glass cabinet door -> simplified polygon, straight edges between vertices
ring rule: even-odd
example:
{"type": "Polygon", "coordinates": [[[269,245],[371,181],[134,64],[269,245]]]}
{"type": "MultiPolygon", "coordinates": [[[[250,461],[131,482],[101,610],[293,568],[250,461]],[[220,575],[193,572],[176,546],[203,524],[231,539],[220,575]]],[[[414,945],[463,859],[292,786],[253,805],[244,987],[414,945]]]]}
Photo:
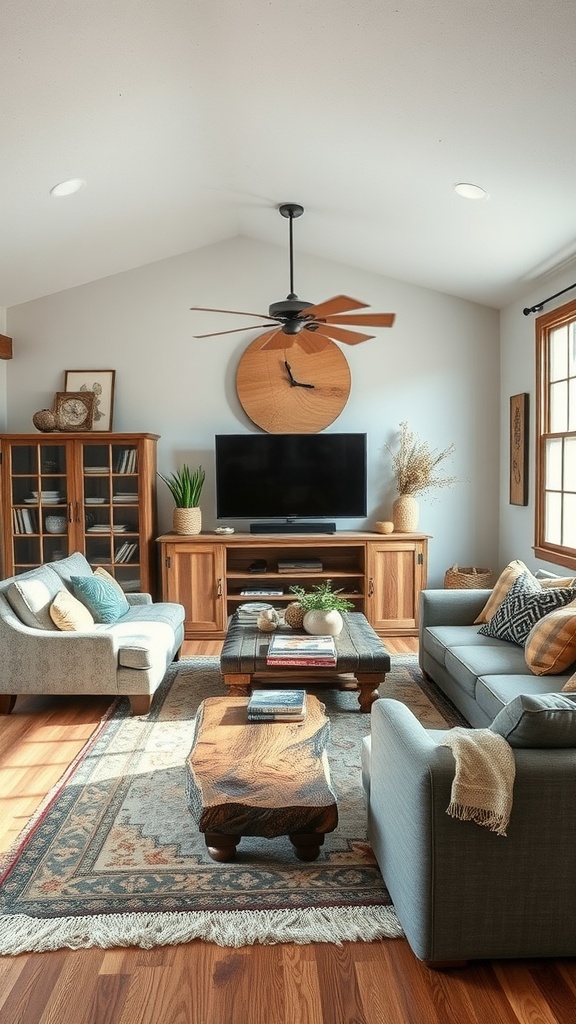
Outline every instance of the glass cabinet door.
{"type": "Polygon", "coordinates": [[[106,567],[118,579],[124,590],[140,590],[139,506],[138,445],[85,443],[82,447],[82,468],[85,534],[84,541],[86,557],[91,564],[106,567]]]}
{"type": "Polygon", "coordinates": [[[44,562],[62,558],[70,553],[70,536],[71,514],[68,499],[67,470],[67,449],[65,444],[15,444],[11,449],[10,480],[13,554],[14,572],[19,573],[44,562]]]}

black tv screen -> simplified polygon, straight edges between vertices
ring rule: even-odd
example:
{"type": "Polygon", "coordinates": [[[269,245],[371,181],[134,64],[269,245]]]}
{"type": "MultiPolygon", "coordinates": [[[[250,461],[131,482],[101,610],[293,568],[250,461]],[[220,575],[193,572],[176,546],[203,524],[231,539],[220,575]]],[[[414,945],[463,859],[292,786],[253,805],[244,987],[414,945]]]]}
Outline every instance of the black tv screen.
{"type": "Polygon", "coordinates": [[[265,518],[293,520],[301,518],[348,518],[365,516],[367,507],[367,476],[366,433],[322,433],[318,434],[263,434],[217,435],[215,439],[216,469],[216,501],[218,518],[265,518]]]}

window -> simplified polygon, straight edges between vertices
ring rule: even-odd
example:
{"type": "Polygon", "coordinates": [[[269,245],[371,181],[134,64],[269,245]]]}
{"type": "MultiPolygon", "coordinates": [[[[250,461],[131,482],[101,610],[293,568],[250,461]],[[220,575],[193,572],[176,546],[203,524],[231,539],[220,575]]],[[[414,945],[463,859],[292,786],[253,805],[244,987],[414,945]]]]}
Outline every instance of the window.
{"type": "Polygon", "coordinates": [[[537,357],[537,414],[535,554],[545,560],[575,569],[576,565],[576,302],[572,302],[538,318],[536,322],[537,357]]]}

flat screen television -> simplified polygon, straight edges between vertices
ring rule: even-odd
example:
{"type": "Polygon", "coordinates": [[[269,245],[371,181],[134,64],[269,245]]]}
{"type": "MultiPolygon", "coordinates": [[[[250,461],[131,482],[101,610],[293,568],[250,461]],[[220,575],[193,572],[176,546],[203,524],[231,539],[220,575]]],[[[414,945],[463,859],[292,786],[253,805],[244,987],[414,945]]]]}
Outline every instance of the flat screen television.
{"type": "MultiPolygon", "coordinates": [[[[316,434],[269,434],[215,435],[216,502],[218,518],[286,520],[288,532],[298,532],[299,520],[365,517],[367,509],[367,434],[355,433],[320,433],[316,434]]],[[[319,524],[306,523],[299,526],[317,529],[319,524]]],[[[263,532],[254,523],[250,528],[254,532],[263,532]]]]}

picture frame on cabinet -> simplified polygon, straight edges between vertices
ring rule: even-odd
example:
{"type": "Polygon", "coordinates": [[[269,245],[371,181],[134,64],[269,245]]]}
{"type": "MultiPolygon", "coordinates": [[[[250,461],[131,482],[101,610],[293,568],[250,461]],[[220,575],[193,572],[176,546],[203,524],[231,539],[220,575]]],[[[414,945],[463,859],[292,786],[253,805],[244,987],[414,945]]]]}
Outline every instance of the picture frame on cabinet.
{"type": "Polygon", "coordinates": [[[510,397],[510,460],[509,503],[515,505],[528,506],[528,427],[529,393],[521,393],[510,397]]]}
{"type": "Polygon", "coordinates": [[[115,370],[65,370],[65,392],[91,391],[95,395],[93,420],[91,430],[96,431],[110,431],[112,427],[115,380],[115,370]]]}

